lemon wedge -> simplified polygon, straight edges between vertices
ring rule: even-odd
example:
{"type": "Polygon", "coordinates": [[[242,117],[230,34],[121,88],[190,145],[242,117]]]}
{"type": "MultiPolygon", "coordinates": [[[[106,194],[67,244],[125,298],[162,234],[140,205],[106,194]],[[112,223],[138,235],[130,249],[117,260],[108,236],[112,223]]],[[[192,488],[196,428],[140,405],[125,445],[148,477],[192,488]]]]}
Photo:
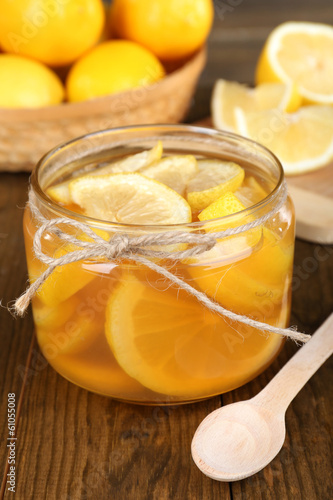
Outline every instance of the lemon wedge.
{"type": "MultiPolygon", "coordinates": [[[[161,158],[163,151],[163,146],[161,141],[158,141],[156,145],[152,149],[143,151],[139,153],[131,155],[125,158],[115,162],[113,162],[100,168],[79,177],[85,177],[86,175],[93,176],[105,175],[110,173],[133,172],[137,171],[157,161],[161,158]]],[[[69,184],[73,180],[69,180],[52,186],[46,190],[47,195],[57,202],[68,206],[72,201],[69,188],[69,184]]]]}
{"type": "Polygon", "coordinates": [[[226,216],[240,212],[246,208],[232,192],[227,192],[212,203],[198,215],[199,221],[205,221],[222,217],[226,216]]]}
{"type": "Polygon", "coordinates": [[[141,170],[141,174],[158,181],[166,185],[180,194],[183,195],[189,180],[195,176],[198,171],[197,161],[195,157],[191,155],[181,155],[177,156],[172,156],[166,157],[141,170]]]}
{"type": "Polygon", "coordinates": [[[333,157],[333,106],[304,106],[294,113],[289,114],[276,110],[270,110],[247,114],[237,107],[235,114],[239,133],[261,143],[272,151],[278,157],[282,164],[286,174],[294,175],[321,168],[331,161],[333,157]]]}
{"type": "MultiPolygon", "coordinates": [[[[229,191],[223,195],[212,203],[199,214],[198,217],[200,221],[208,221],[222,217],[226,217],[229,215],[239,214],[239,216],[233,217],[233,220],[226,222],[222,220],[212,221],[206,229],[208,231],[221,231],[229,227],[237,227],[244,215],[239,213],[246,209],[246,208],[233,192],[229,191]]],[[[226,237],[221,240],[220,244],[216,245],[218,251],[221,251],[226,242],[230,250],[230,246],[234,245],[235,253],[240,251],[241,246],[250,248],[254,247],[260,240],[262,235],[262,228],[259,226],[241,233],[232,236],[226,237]]],[[[244,224],[250,222],[249,218],[244,218],[244,224]]],[[[215,251],[213,247],[211,251],[215,251]]]]}
{"type": "MultiPolygon", "coordinates": [[[[198,215],[199,220],[208,222],[205,227],[206,232],[219,232],[231,227],[235,227],[241,224],[240,219],[244,219],[244,224],[250,222],[249,217],[245,218],[241,212],[246,208],[233,192],[227,192],[212,203],[198,215]],[[223,217],[234,215],[232,221],[223,220],[223,217]]],[[[201,256],[199,255],[196,259],[192,259],[192,263],[212,260],[212,261],[221,260],[228,255],[229,259],[236,260],[250,254],[255,246],[259,243],[262,237],[262,227],[259,226],[244,232],[220,239],[212,249],[206,252],[201,256]]]]}
{"type": "Polygon", "coordinates": [[[72,181],[69,186],[72,201],[80,206],[88,216],[111,222],[146,225],[155,224],[178,224],[191,222],[192,218],[190,206],[183,197],[173,190],[158,181],[148,178],[138,173],[122,173],[102,176],[85,176],[72,181]]]}
{"type": "Polygon", "coordinates": [[[284,84],[282,83],[264,83],[252,89],[240,83],[220,79],[215,83],[212,95],[211,106],[214,127],[223,130],[236,131],[236,123],[234,113],[236,107],[240,107],[244,112],[259,111],[267,109],[276,108],[289,112],[297,110],[301,104],[302,99],[293,83],[284,84]]]}
{"type": "Polygon", "coordinates": [[[256,70],[256,83],[271,82],[295,83],[299,93],[307,102],[322,104],[333,104],[333,27],[325,24],[306,22],[288,22],[280,25],[274,29],[268,37],[259,59],[256,70]]]}
{"type": "Polygon", "coordinates": [[[244,169],[235,163],[212,159],[206,160],[198,160],[199,171],[189,182],[187,188],[187,199],[193,211],[198,211],[204,209],[218,198],[228,191],[235,191],[242,184],[244,177],[244,169]]]}

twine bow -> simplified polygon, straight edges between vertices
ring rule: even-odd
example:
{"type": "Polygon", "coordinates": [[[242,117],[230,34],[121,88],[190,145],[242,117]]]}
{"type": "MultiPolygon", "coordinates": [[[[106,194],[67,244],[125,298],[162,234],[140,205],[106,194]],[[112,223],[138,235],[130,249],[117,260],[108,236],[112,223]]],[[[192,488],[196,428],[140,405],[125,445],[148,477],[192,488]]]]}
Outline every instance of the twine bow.
{"type": "Polygon", "coordinates": [[[202,292],[196,289],[163,266],[155,261],[167,260],[176,262],[198,255],[213,248],[219,239],[244,232],[263,224],[279,210],[285,202],[287,194],[286,186],[284,183],[280,189],[278,200],[273,209],[261,217],[240,226],[217,232],[196,234],[182,231],[171,231],[133,236],[118,232],[107,241],[93,231],[87,224],[65,217],[48,220],[39,211],[33,191],[30,188],[28,205],[35,219],[41,224],[34,237],[33,248],[36,258],[48,266],[45,270],[14,303],[14,312],[18,315],[22,316],[39,288],[57,267],[75,262],[102,257],[110,261],[125,259],[144,265],[161,275],[171,282],[189,293],[210,310],[228,318],[233,321],[237,321],[265,332],[274,333],[290,338],[297,342],[307,342],[312,336],[297,331],[294,327],[285,329],[276,327],[233,312],[225,308],[202,292]],[[78,248],[63,255],[56,257],[45,254],[42,249],[42,238],[47,233],[53,233],[62,240],[78,248]],[[174,252],[153,249],[175,244],[188,244],[188,249],[174,252]],[[77,230],[89,237],[90,241],[85,241],[59,228],[64,225],[68,228],[77,230]]]}

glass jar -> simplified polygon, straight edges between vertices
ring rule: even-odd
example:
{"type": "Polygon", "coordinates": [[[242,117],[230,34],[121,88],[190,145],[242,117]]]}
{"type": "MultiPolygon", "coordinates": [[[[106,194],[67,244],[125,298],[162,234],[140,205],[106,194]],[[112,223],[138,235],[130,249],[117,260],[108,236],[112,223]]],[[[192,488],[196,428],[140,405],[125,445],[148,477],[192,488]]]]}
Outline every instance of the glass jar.
{"type": "MultiPolygon", "coordinates": [[[[282,207],[276,207],[284,186],[282,166],[274,155],[256,143],[235,135],[202,128],[182,125],[130,127],[101,131],[71,141],[51,151],[38,164],[32,174],[31,185],[37,207],[45,219],[64,217],[84,223],[104,238],[126,233],[129,237],[173,231],[202,234],[238,226],[271,213],[267,221],[253,229],[220,239],[212,249],[180,261],[150,259],[229,310],[278,327],[286,327],[289,320],[294,242],[294,219],[292,203],[287,197],[282,207]],[[256,180],[268,193],[265,198],[239,213],[210,221],[168,226],[141,226],[100,221],[75,212],[71,206],[60,206],[47,196],[46,189],[57,182],[72,178],[111,161],[151,148],[158,139],[162,140],[165,154],[191,154],[199,158],[212,158],[234,161],[244,168],[247,176],[256,180]]],[[[38,342],[43,354],[56,371],[70,381],[88,390],[125,401],[146,404],[170,404],[192,402],[234,389],[254,378],[270,364],[282,347],[283,337],[277,334],[270,334],[213,312],[190,294],[145,265],[121,257],[110,261],[103,256],[59,266],[40,287],[32,302],[38,342]]],[[[33,252],[33,238],[40,224],[27,207],[24,223],[26,250],[30,280],[34,281],[47,267],[36,258],[33,252]]],[[[45,232],[42,238],[43,252],[51,256],[63,255],[73,250],[73,245],[62,240],[53,232],[45,232]]],[[[62,230],[84,239],[74,227],[62,225],[62,230]]],[[[186,248],[186,244],[167,246],[167,251],[174,252],[186,248]]],[[[247,194],[251,198],[251,184],[247,194]]]]}

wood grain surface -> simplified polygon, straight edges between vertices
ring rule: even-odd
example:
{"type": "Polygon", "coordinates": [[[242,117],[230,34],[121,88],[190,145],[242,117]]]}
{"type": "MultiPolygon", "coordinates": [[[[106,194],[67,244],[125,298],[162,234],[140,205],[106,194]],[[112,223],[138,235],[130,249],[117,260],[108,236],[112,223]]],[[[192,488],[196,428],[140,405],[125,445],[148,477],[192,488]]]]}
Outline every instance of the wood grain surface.
{"type": "MultiPolygon", "coordinates": [[[[233,483],[221,483],[208,479],[193,464],[190,454],[191,439],[198,424],[211,411],[220,406],[251,397],[260,391],[298,348],[293,342],[287,342],[279,357],[265,372],[250,383],[229,393],[197,404],[166,408],[129,405],[95,395],[73,385],[57,374],[45,361],[35,344],[30,311],[23,319],[15,320],[5,308],[0,308],[0,372],[2,393],[0,411],[0,463],[3,481],[0,498],[13,498],[6,485],[7,439],[7,394],[15,392],[19,409],[16,448],[16,498],[20,500],[109,500],[233,500],[329,500],[333,498],[332,443],[332,417],[333,413],[332,390],[332,359],[326,362],[294,400],[287,412],[287,439],[281,452],[269,466],[251,478],[233,483]]],[[[201,80],[188,121],[193,121],[208,116],[211,87],[217,76],[252,83],[254,65],[264,39],[273,26],[287,19],[303,19],[333,23],[332,0],[303,1],[225,0],[217,3],[217,16],[209,47],[209,61],[201,80]]],[[[305,332],[312,333],[333,310],[333,247],[311,244],[297,239],[294,269],[292,323],[305,332]]],[[[21,224],[28,183],[27,174],[0,174],[0,296],[4,306],[23,291],[27,278],[21,224]]]]}

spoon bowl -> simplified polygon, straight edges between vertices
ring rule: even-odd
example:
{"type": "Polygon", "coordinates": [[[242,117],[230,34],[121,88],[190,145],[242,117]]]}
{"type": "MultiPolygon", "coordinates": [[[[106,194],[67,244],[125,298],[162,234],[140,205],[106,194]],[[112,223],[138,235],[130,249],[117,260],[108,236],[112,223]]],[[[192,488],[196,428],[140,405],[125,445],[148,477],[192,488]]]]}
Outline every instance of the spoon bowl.
{"type": "Polygon", "coordinates": [[[194,462],[205,474],[213,479],[227,481],[239,480],[254,474],[266,466],[277,454],[283,445],[285,438],[285,426],[284,415],[276,415],[270,410],[257,406],[250,401],[243,401],[226,406],[211,413],[202,421],[193,438],[191,451],[194,462]]]}
{"type": "Polygon", "coordinates": [[[216,480],[223,481],[235,481],[251,476],[265,467],[278,453],[283,445],[285,438],[285,413],[290,403],[310,378],[333,352],[333,313],[328,318],[312,337],[286,364],[262,391],[253,398],[247,401],[239,402],[217,409],[206,417],[199,426],[194,436],[191,449],[194,462],[203,473],[216,480]]]}

